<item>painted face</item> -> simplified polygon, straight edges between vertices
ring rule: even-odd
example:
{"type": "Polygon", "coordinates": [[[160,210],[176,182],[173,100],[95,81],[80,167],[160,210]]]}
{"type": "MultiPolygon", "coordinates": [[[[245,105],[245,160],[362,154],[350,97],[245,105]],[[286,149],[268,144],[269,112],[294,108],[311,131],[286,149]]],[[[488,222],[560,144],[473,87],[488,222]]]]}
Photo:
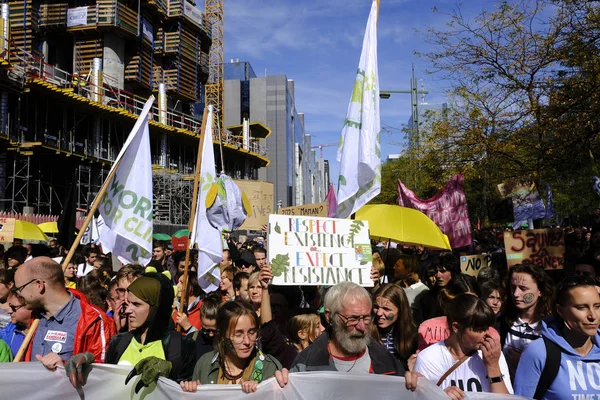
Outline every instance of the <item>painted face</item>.
{"type": "Polygon", "coordinates": [[[522,310],[527,310],[536,305],[541,294],[537,284],[531,275],[519,272],[512,275],[510,286],[512,299],[517,309],[522,310]]]}
{"type": "Polygon", "coordinates": [[[466,328],[459,336],[459,342],[464,353],[468,353],[474,350],[478,350],[488,334],[488,330],[477,332],[470,328],[466,328]]]}
{"type": "Polygon", "coordinates": [[[489,295],[487,299],[486,298],[486,302],[490,307],[496,315],[500,312],[502,305],[502,299],[498,290],[494,290],[489,295]]]}
{"type": "Polygon", "coordinates": [[[131,292],[127,292],[127,307],[125,312],[128,317],[129,327],[132,329],[136,329],[140,327],[145,323],[148,318],[150,311],[150,305],[140,299],[131,292]]]}
{"type": "Polygon", "coordinates": [[[228,338],[232,341],[235,354],[241,359],[246,359],[251,355],[258,336],[258,330],[252,319],[246,315],[242,315],[237,321],[234,329],[229,332],[228,338]]]}
{"type": "Polygon", "coordinates": [[[452,276],[450,271],[444,269],[442,270],[438,269],[435,276],[436,278],[436,285],[439,287],[445,287],[451,279],[452,276]]]}
{"type": "Polygon", "coordinates": [[[596,334],[600,325],[600,296],[595,288],[591,286],[581,286],[570,289],[570,297],[568,303],[563,306],[557,305],[557,310],[559,314],[564,320],[567,328],[583,335],[592,337],[596,334]]]}
{"type": "Polygon", "coordinates": [[[251,283],[249,283],[248,290],[250,299],[252,303],[260,305],[262,300],[262,295],[263,291],[262,286],[261,286],[259,281],[254,281],[251,283]]]}
{"type": "Polygon", "coordinates": [[[378,328],[383,329],[389,328],[391,326],[397,321],[398,317],[399,309],[388,299],[381,297],[377,297],[373,306],[373,313],[375,317],[375,321],[378,328]]]}
{"type": "Polygon", "coordinates": [[[240,289],[236,290],[236,295],[246,301],[249,301],[250,299],[248,287],[248,280],[246,279],[241,279],[240,289]]]}

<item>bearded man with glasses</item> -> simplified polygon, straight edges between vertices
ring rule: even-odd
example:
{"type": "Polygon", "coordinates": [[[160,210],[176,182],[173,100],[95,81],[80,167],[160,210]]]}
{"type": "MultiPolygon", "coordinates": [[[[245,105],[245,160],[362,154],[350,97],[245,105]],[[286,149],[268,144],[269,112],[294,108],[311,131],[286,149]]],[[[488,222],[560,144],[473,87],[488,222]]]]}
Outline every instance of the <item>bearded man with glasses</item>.
{"type": "Polygon", "coordinates": [[[372,321],[372,300],[366,289],[352,282],[342,282],[332,287],[327,293],[324,300],[324,308],[329,310],[331,326],[310,345],[300,353],[289,371],[285,370],[276,373],[277,382],[282,386],[288,383],[288,372],[331,371],[336,371],[354,374],[379,374],[404,376],[407,389],[415,391],[417,382],[418,374],[405,371],[404,367],[391,355],[383,345],[372,339],[369,332],[369,327],[372,321]]]}

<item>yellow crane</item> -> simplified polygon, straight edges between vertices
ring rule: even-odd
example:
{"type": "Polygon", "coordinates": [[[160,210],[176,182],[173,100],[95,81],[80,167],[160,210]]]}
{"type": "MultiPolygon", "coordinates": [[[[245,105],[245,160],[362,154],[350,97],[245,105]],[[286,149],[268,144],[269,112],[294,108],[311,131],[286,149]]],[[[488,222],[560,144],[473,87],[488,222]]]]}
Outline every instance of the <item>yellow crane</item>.
{"type": "Polygon", "coordinates": [[[224,0],[205,0],[205,14],[211,26],[212,34],[212,44],[209,55],[209,76],[207,84],[205,86],[205,102],[206,106],[213,105],[215,111],[213,121],[214,130],[219,132],[222,138],[224,130],[223,105],[224,77],[224,0]]]}

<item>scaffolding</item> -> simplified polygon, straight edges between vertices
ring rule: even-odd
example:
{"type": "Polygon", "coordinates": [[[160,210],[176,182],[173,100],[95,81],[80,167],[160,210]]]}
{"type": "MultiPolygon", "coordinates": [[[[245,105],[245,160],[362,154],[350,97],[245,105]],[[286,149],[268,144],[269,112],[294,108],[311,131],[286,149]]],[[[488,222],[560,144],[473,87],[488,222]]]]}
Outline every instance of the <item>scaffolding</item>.
{"type": "Polygon", "coordinates": [[[190,217],[190,200],[192,199],[193,185],[193,175],[186,175],[177,173],[164,169],[155,169],[153,173],[153,201],[154,205],[153,216],[155,223],[164,224],[187,225],[190,217]]]}

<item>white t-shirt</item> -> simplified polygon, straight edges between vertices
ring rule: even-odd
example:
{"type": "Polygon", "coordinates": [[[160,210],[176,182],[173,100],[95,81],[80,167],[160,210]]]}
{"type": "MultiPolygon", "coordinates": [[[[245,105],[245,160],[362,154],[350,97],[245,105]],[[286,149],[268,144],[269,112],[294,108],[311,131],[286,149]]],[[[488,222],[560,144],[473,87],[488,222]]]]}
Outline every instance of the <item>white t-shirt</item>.
{"type": "MultiPolygon", "coordinates": [[[[482,356],[482,352],[479,351],[464,362],[449,375],[443,382],[440,387],[443,389],[453,386],[459,387],[461,390],[471,392],[491,392],[490,384],[487,378],[487,371],[482,356]]],[[[414,372],[418,372],[422,374],[429,380],[436,384],[441,377],[457,362],[445,345],[445,340],[431,345],[419,353],[414,368],[414,372]]],[[[512,395],[513,392],[508,367],[503,354],[500,354],[499,364],[503,379],[507,389],[512,395]]]]}

